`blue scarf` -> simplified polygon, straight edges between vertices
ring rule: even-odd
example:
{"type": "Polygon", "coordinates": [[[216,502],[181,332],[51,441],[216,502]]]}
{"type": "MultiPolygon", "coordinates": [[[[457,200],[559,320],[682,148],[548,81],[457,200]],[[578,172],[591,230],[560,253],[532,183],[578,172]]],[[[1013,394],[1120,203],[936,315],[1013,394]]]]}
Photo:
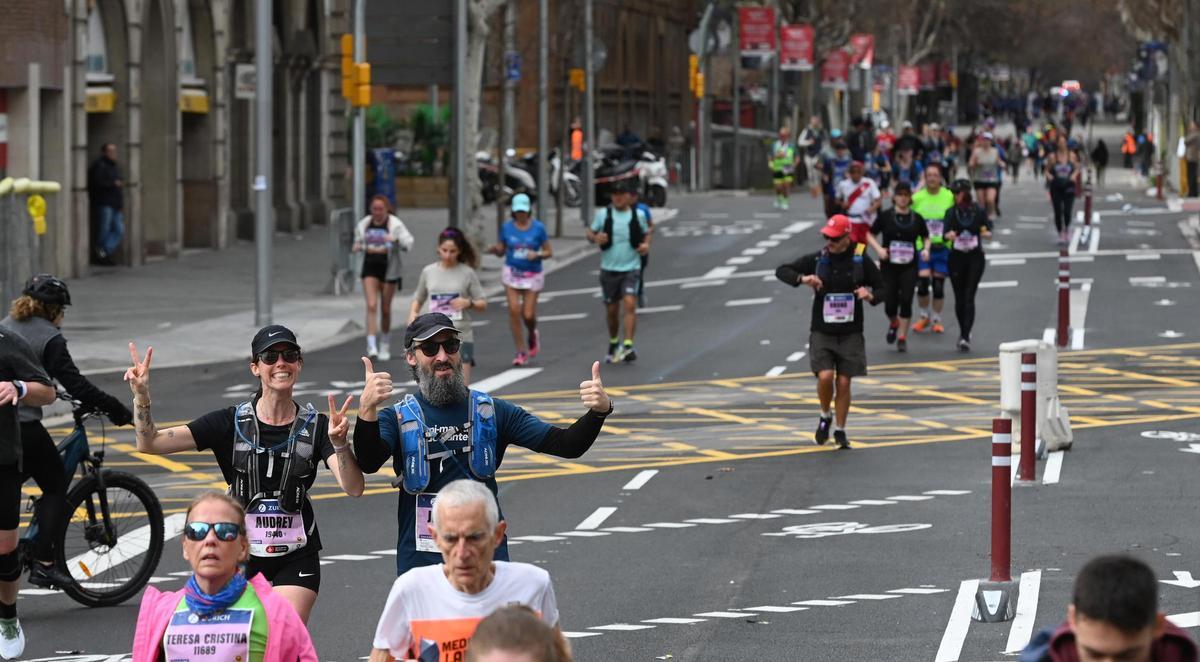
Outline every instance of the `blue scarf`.
{"type": "Polygon", "coordinates": [[[235,603],[242,595],[246,588],[248,582],[244,574],[238,571],[224,587],[216,593],[211,595],[204,593],[197,583],[195,575],[190,577],[184,590],[185,601],[190,611],[202,617],[206,617],[225,610],[235,603]]]}

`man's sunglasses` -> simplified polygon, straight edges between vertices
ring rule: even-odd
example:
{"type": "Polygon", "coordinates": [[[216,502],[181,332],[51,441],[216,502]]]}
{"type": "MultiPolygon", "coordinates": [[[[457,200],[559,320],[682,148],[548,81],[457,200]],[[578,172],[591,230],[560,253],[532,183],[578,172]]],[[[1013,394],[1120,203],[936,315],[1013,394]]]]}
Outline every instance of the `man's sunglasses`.
{"type": "Polygon", "coordinates": [[[242,530],[242,525],[231,522],[223,522],[213,523],[194,521],[187,523],[183,531],[186,538],[195,542],[203,541],[208,535],[210,529],[214,531],[218,540],[225,541],[232,541],[238,538],[242,530]]]}
{"type": "Polygon", "coordinates": [[[836,243],[840,241],[850,235],[846,234],[836,237],[826,237],[826,241],[829,243],[836,243]]]}
{"type": "Polygon", "coordinates": [[[281,358],[288,363],[295,363],[301,360],[302,356],[301,351],[297,349],[290,349],[282,351],[269,350],[263,352],[258,355],[258,359],[263,363],[269,365],[273,365],[281,358]]]}
{"type": "Polygon", "coordinates": [[[459,352],[462,343],[460,339],[456,338],[451,338],[441,342],[423,342],[414,347],[419,350],[427,357],[435,357],[439,354],[439,349],[444,349],[448,355],[453,355],[459,352]]]}

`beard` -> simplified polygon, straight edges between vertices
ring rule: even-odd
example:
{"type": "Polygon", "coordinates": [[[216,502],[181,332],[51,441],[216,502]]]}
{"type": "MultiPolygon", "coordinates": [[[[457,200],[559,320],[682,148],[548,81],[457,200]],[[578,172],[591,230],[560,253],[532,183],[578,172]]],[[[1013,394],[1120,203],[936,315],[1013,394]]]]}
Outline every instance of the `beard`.
{"type": "Polygon", "coordinates": [[[437,407],[443,407],[463,402],[468,396],[469,390],[464,381],[461,364],[456,364],[452,362],[434,362],[428,365],[423,365],[419,363],[411,368],[413,378],[417,383],[421,395],[431,404],[437,407]],[[452,374],[447,377],[438,377],[434,371],[446,367],[452,368],[452,374]]]}

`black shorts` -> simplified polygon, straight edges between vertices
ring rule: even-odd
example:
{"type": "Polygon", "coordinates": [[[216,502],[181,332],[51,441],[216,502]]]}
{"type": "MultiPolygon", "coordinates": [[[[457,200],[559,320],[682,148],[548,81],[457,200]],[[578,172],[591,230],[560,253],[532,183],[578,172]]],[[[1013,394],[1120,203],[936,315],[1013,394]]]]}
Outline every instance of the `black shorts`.
{"type": "Polygon", "coordinates": [[[24,481],[23,475],[17,469],[17,464],[0,465],[0,530],[14,530],[19,528],[22,497],[21,487],[24,481]]]}
{"type": "Polygon", "coordinates": [[[1001,183],[997,182],[985,182],[977,181],[973,183],[973,187],[975,190],[992,189],[999,189],[1001,183]]]}
{"type": "Polygon", "coordinates": [[[289,555],[278,557],[251,557],[247,565],[246,574],[249,577],[256,573],[260,573],[274,586],[299,586],[319,593],[321,574],[319,555],[315,552],[298,555],[289,555]]]}
{"type": "Polygon", "coordinates": [[[387,261],[375,261],[364,259],[360,278],[364,279],[369,277],[377,279],[383,282],[399,284],[401,279],[395,279],[389,280],[386,278],[387,270],[387,261]]]}
{"type": "Polygon", "coordinates": [[[858,377],[867,375],[867,361],[864,337],[861,332],[841,335],[828,334],[816,331],[810,332],[809,350],[810,366],[814,375],[827,370],[834,370],[838,376],[858,377]]]}
{"type": "Polygon", "coordinates": [[[628,296],[638,297],[640,288],[641,270],[625,271],[615,271],[601,270],[600,275],[601,289],[604,303],[609,304],[615,303],[628,296]]]}

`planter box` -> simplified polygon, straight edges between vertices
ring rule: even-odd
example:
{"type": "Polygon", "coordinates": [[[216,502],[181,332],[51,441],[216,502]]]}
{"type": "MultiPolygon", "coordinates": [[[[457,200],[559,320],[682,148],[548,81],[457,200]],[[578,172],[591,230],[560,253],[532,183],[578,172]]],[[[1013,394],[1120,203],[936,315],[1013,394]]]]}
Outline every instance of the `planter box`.
{"type": "Polygon", "coordinates": [[[449,198],[449,181],[447,177],[405,177],[396,177],[396,201],[398,209],[411,208],[446,208],[449,198]]]}

